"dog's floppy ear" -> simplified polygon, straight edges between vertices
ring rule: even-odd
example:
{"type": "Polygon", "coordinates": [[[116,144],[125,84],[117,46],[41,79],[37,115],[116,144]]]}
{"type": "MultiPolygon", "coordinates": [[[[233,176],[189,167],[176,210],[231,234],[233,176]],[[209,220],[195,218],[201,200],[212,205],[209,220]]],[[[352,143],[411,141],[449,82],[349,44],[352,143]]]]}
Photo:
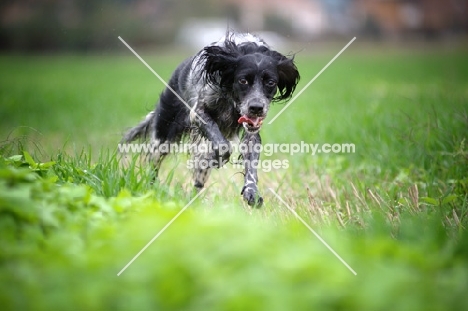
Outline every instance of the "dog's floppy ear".
{"type": "Polygon", "coordinates": [[[299,73],[294,63],[294,58],[289,58],[278,53],[274,56],[278,61],[277,65],[278,75],[279,77],[277,86],[279,94],[273,99],[276,101],[280,101],[285,100],[291,98],[292,95],[300,79],[299,73]]]}
{"type": "Polygon", "coordinates": [[[223,88],[230,87],[234,81],[234,74],[237,63],[237,55],[231,50],[225,47],[215,46],[209,46],[204,49],[204,53],[203,57],[205,60],[204,72],[204,76],[205,82],[221,86],[223,88]]]}

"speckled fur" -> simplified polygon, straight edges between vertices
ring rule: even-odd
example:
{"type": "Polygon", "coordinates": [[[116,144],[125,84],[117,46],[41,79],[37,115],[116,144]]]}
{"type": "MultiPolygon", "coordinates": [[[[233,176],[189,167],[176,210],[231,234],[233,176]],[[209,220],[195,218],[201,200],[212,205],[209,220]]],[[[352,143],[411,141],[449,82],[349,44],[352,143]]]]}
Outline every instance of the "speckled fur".
{"type": "MultiPolygon", "coordinates": [[[[211,169],[223,166],[230,159],[231,149],[222,147],[229,146],[229,142],[241,135],[241,143],[261,143],[259,132],[260,128],[237,123],[241,116],[263,119],[267,114],[271,102],[290,99],[299,80],[299,74],[293,60],[269,48],[267,44],[257,37],[250,34],[228,33],[225,37],[206,47],[194,56],[181,63],[174,72],[168,84],[188,104],[189,108],[168,88],[163,91],[155,110],[149,113],[143,121],[124,135],[123,142],[130,142],[137,139],[148,140],[157,147],[151,154],[155,168],[159,171],[159,167],[167,152],[162,152],[160,146],[178,142],[187,135],[194,144],[211,144],[213,148],[211,152],[202,153],[191,149],[192,161],[196,164],[204,160],[212,162],[210,167],[195,166],[193,175],[194,185],[197,189],[203,188],[208,178],[211,169]]],[[[245,182],[241,193],[249,205],[261,205],[263,200],[258,193],[257,169],[250,165],[251,161],[259,159],[259,153],[247,152],[241,155],[245,163],[245,182]]]]}

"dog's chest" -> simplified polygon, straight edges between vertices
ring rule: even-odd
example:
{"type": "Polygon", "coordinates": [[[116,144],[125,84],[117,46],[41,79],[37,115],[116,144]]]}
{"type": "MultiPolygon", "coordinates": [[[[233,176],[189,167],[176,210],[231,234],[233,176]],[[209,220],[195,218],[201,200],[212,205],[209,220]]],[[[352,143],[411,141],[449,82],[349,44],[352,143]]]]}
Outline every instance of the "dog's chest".
{"type": "Polygon", "coordinates": [[[235,106],[232,100],[230,100],[223,98],[218,98],[217,100],[213,101],[209,104],[206,107],[207,112],[217,124],[219,128],[222,133],[226,138],[231,137],[237,135],[241,127],[237,121],[239,119],[240,115],[235,106]]]}

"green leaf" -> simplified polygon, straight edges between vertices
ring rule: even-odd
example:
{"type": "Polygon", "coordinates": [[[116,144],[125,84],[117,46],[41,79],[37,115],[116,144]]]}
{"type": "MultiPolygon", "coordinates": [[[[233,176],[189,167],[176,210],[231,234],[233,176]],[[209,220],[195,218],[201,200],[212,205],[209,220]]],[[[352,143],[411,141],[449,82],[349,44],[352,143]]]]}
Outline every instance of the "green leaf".
{"type": "Polygon", "coordinates": [[[442,200],[442,204],[447,204],[452,202],[458,198],[458,196],[456,195],[449,195],[442,200]]]}
{"type": "Polygon", "coordinates": [[[37,168],[37,164],[33,159],[31,155],[26,151],[23,151],[23,153],[25,160],[33,169],[37,168]]]}
{"type": "Polygon", "coordinates": [[[22,182],[27,181],[25,182],[30,182],[36,180],[38,176],[29,170],[30,169],[21,168],[8,167],[4,169],[0,169],[0,180],[2,179],[7,180],[11,183],[22,182]]]}
{"type": "Polygon", "coordinates": [[[55,161],[51,161],[49,162],[41,163],[38,165],[39,169],[43,170],[47,170],[48,169],[54,165],[55,165],[56,162],[55,161]]]}
{"type": "Polygon", "coordinates": [[[9,156],[6,160],[6,163],[11,164],[21,164],[23,160],[23,155],[14,155],[10,157],[9,156]]]}
{"type": "Polygon", "coordinates": [[[437,206],[439,205],[439,201],[437,199],[429,197],[422,197],[420,198],[422,202],[432,205],[437,206]]]}

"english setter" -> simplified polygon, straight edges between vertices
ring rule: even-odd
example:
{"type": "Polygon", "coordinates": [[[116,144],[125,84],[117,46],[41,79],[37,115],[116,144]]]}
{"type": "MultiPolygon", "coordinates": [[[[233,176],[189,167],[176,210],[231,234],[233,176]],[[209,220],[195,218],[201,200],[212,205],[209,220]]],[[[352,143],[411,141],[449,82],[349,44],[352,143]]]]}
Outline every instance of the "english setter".
{"type": "Polygon", "coordinates": [[[163,159],[168,153],[167,145],[178,142],[188,135],[194,147],[190,152],[192,156],[194,186],[198,189],[203,188],[212,168],[222,166],[229,160],[232,150],[229,141],[236,138],[241,134],[241,143],[251,148],[241,148],[241,156],[245,170],[243,187],[241,193],[249,205],[260,205],[264,202],[258,192],[257,179],[257,166],[259,162],[259,152],[253,146],[262,142],[259,133],[263,121],[267,114],[271,102],[281,101],[291,98],[300,77],[292,57],[287,57],[272,49],[261,39],[251,34],[234,33],[230,32],[220,40],[207,46],[197,54],[181,63],[174,72],[168,84],[170,88],[164,90],[154,111],[150,112],[143,121],[124,135],[123,142],[130,142],[138,138],[149,139],[154,148],[152,154],[157,172],[163,159]],[[210,145],[207,152],[200,151],[201,144],[210,145]]]}

